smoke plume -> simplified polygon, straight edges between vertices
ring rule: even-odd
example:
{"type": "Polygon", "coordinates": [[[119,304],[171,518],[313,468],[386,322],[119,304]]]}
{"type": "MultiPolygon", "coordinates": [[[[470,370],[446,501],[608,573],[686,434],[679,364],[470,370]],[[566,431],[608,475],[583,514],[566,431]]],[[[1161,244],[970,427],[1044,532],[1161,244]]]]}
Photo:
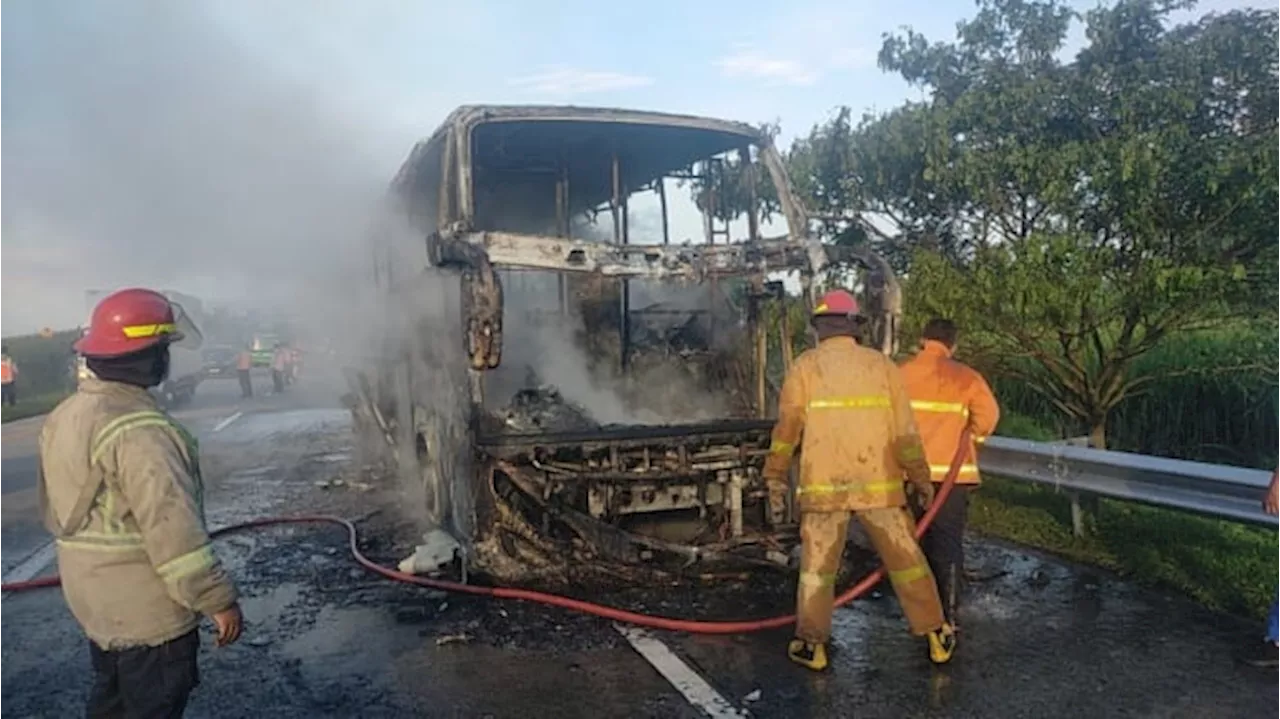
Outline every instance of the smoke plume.
{"type": "Polygon", "coordinates": [[[19,0],[5,4],[3,32],[4,214],[4,324],[8,335],[45,325],[70,326],[84,320],[84,289],[140,285],[175,289],[211,299],[306,316],[323,316],[367,270],[364,236],[371,207],[409,143],[390,154],[365,119],[332,102],[341,92],[324,93],[292,81],[239,45],[202,3],[151,1],[102,3],[19,0]]]}

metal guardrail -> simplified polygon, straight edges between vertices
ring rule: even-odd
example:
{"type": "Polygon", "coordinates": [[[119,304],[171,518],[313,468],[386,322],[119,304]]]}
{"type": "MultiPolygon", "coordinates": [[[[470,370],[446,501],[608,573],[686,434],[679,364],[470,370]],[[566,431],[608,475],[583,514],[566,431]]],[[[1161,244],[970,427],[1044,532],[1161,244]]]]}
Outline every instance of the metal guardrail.
{"type": "Polygon", "coordinates": [[[990,436],[979,451],[979,465],[982,472],[1059,488],[1074,493],[1093,495],[1175,509],[1272,528],[1280,526],[1277,517],[1266,514],[1261,505],[1270,481],[1271,472],[1113,451],[990,436]]]}

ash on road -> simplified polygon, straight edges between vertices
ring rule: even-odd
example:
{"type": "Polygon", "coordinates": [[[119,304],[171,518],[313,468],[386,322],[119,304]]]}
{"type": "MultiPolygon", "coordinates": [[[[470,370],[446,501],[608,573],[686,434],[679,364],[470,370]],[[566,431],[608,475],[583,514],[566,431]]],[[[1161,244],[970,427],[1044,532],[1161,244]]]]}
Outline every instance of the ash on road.
{"type": "MultiPolygon", "coordinates": [[[[1258,635],[1258,628],[1060,561],[988,542],[971,543],[972,562],[979,574],[996,577],[976,585],[963,618],[963,644],[952,667],[933,670],[888,593],[837,611],[833,671],[815,676],[788,663],[783,653],[786,631],[725,638],[651,632],[645,657],[608,622],[529,604],[450,596],[381,580],[358,568],[346,554],[346,537],[334,527],[277,528],[220,539],[218,549],[241,585],[248,626],[240,644],[218,651],[205,642],[201,680],[188,717],[696,717],[709,716],[800,717],[1275,717],[1277,710],[1276,674],[1237,664],[1232,657],[1258,635]]],[[[213,385],[180,417],[200,435],[209,490],[210,524],[216,527],[260,516],[324,512],[355,518],[380,510],[361,524],[364,552],[390,565],[410,553],[414,539],[405,498],[383,481],[353,465],[346,414],[301,392],[240,402],[230,388],[213,385]]],[[[87,647],[56,589],[6,596],[0,659],[3,705],[16,717],[60,717],[80,715],[89,680],[87,647]]],[[[47,540],[34,516],[34,433],[37,423],[5,425],[3,556],[6,572],[47,540]]],[[[721,607],[787,610],[787,592],[748,583],[707,590],[695,600],[686,584],[601,593],[592,599],[671,615],[710,618],[704,612],[721,607]]]]}

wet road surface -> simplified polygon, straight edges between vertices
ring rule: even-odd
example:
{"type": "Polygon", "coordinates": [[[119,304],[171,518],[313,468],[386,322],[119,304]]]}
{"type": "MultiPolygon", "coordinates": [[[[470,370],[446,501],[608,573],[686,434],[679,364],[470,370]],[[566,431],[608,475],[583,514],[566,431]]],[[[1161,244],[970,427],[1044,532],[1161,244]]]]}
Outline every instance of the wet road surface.
{"type": "MultiPolygon", "coordinates": [[[[0,490],[4,494],[0,512],[0,556],[7,581],[10,570],[32,557],[48,544],[50,537],[40,524],[36,499],[36,483],[38,438],[44,415],[0,424],[0,451],[3,455],[0,471],[0,490]]],[[[227,431],[245,416],[263,412],[270,413],[281,407],[295,408],[331,405],[331,400],[306,393],[268,395],[269,383],[265,376],[255,377],[255,397],[245,400],[240,398],[238,383],[226,380],[212,380],[201,383],[191,404],[172,413],[203,440],[216,431],[227,431]],[[239,414],[229,425],[219,425],[239,414]]]]}
{"type": "MultiPolygon", "coordinates": [[[[524,603],[460,597],[384,581],[358,568],[347,556],[345,535],[334,527],[300,525],[219,539],[218,550],[241,586],[248,625],[242,642],[224,650],[203,647],[202,680],[187,715],[193,717],[842,717],[1273,717],[1277,710],[1277,674],[1237,664],[1232,657],[1259,633],[1255,624],[1210,614],[1184,601],[1136,588],[1111,576],[990,542],[974,541],[969,548],[972,565],[981,577],[962,616],[962,643],[952,667],[932,669],[918,640],[911,638],[891,595],[858,602],[836,613],[832,671],[818,676],[790,664],[783,654],[787,631],[721,638],[649,631],[629,638],[606,621],[524,603]]],[[[183,418],[201,437],[212,527],[270,514],[325,512],[355,518],[382,510],[362,523],[362,549],[389,565],[408,555],[414,539],[397,509],[405,500],[393,487],[351,465],[346,413],[302,393],[239,402],[231,382],[225,392],[210,393],[183,418]]],[[[78,716],[88,685],[87,649],[56,589],[7,596],[1,645],[2,703],[15,717],[78,716]]],[[[645,602],[681,616],[674,592],[645,602]]],[[[24,491],[5,494],[5,557],[8,565],[10,500],[24,491]]],[[[635,603],[635,593],[595,596],[601,602],[635,603]]],[[[685,605],[682,616],[698,617],[698,609],[685,605]]]]}

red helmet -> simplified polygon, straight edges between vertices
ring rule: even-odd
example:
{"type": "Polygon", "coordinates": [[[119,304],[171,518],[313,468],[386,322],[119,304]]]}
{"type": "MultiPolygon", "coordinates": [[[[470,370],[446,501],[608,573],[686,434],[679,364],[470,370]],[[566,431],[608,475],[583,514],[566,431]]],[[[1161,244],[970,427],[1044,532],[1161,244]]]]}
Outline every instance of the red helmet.
{"type": "Polygon", "coordinates": [[[100,301],[93,311],[88,332],[73,345],[76,351],[88,357],[115,357],[138,352],[159,343],[182,340],[182,335],[176,327],[174,310],[168,299],[154,291],[136,288],[117,291],[100,301]]]}
{"type": "Polygon", "coordinates": [[[847,316],[851,317],[859,314],[858,304],[854,296],[845,290],[832,290],[825,294],[814,308],[813,316],[847,316]]]}

